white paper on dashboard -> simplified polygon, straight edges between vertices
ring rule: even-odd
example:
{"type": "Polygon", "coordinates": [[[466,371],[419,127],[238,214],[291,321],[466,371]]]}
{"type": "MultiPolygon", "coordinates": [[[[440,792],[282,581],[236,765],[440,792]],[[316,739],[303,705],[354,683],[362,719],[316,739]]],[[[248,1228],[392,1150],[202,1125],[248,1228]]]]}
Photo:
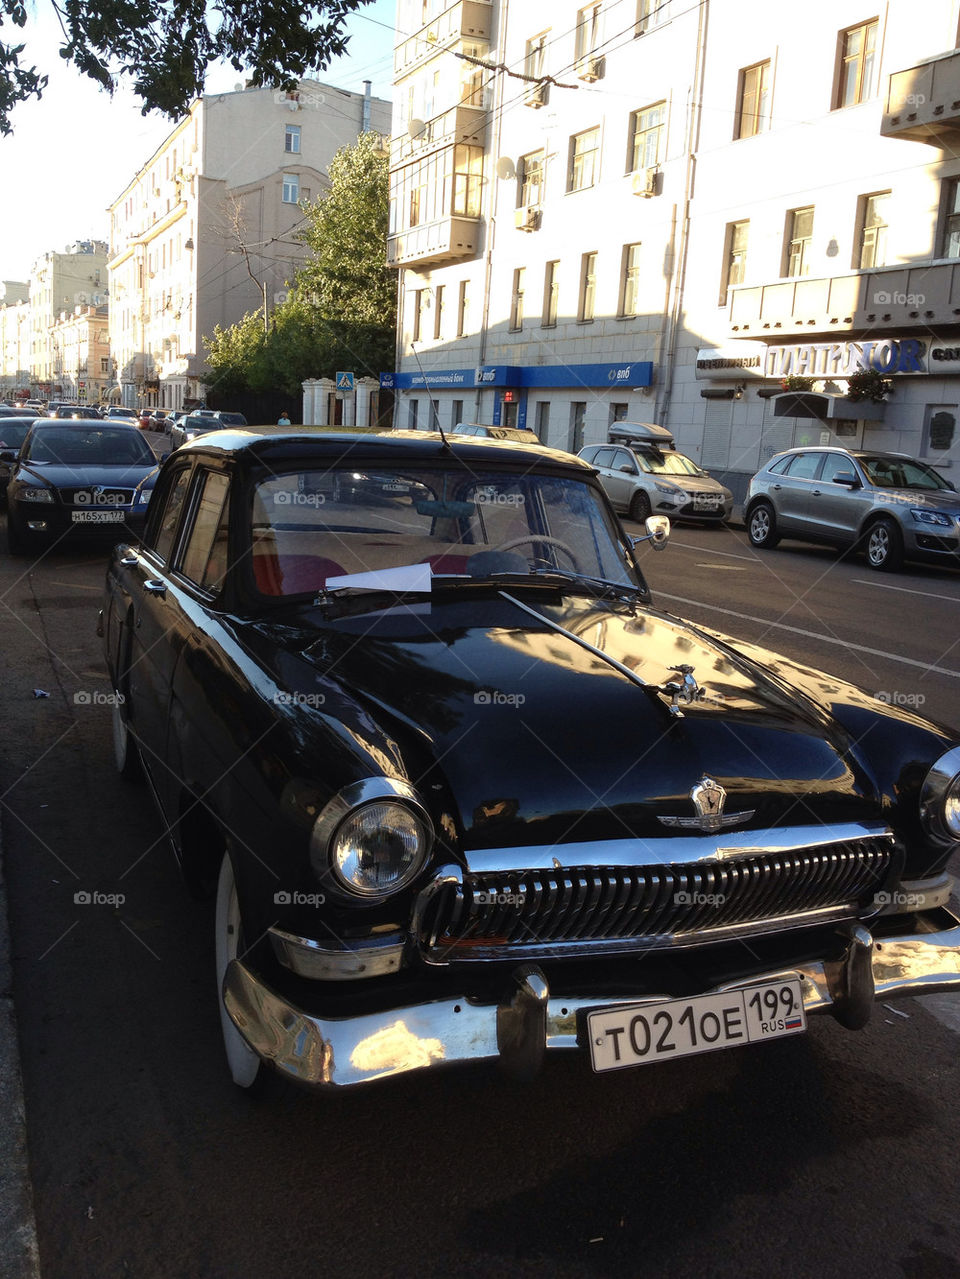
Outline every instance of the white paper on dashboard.
{"type": "Polygon", "coordinates": [[[384,590],[398,592],[430,592],[432,576],[430,563],[418,563],[387,569],[370,571],[326,578],[326,590],[356,587],[375,590],[384,590]]]}

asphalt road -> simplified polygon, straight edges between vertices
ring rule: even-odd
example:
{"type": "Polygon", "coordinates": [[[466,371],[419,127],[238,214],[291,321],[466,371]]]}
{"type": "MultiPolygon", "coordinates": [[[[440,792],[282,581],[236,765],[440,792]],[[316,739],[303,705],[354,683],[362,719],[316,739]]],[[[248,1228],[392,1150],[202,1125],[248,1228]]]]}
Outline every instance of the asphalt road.
{"type": "MultiPolygon", "coordinates": [[[[113,772],[106,677],[94,628],[104,573],[101,555],[84,552],[51,555],[33,567],[0,551],[0,608],[5,670],[0,689],[0,791],[30,1158],[44,1279],[232,1279],[331,1276],[689,1276],[850,1275],[926,1279],[960,1275],[956,1149],[960,1146],[957,995],[880,1007],[866,1030],[852,1035],[827,1018],[814,1019],[807,1036],[599,1077],[577,1056],[551,1060],[535,1085],[522,1087],[485,1068],[415,1076],[329,1099],[281,1085],[261,1104],[235,1091],[221,1061],[213,976],[211,911],[184,894],[146,791],[120,783],[113,772]]],[[[816,550],[783,549],[755,557],[741,531],[677,530],[670,548],[642,560],[660,605],[851,678],[890,698],[923,696],[923,711],[960,726],[960,576],[921,570],[885,578],[816,550]]]]}

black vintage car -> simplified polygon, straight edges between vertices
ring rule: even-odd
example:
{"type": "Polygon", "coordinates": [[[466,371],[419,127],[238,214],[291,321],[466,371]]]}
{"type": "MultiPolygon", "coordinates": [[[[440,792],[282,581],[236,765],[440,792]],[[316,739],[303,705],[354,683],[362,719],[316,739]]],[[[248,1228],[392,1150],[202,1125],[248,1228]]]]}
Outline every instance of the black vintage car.
{"type": "Polygon", "coordinates": [[[109,567],[100,628],[113,686],[116,765],[128,778],[144,767],[189,888],[216,894],[215,941],[224,1041],[234,1081],[253,1086],[266,1062],[301,1082],[336,1087],[468,1060],[497,1059],[521,1076],[535,1073],[546,1049],[580,1049],[598,1072],[800,1033],[811,1013],[831,1012],[849,1028],[864,1025],[875,999],[960,988],[960,923],[950,910],[946,861],[960,839],[960,749],[957,734],[818,672],[683,621],[654,605],[627,538],[588,464],[544,448],[423,433],[328,434],[218,431],[176,451],[162,468],[141,545],[119,545],[109,567]]]}

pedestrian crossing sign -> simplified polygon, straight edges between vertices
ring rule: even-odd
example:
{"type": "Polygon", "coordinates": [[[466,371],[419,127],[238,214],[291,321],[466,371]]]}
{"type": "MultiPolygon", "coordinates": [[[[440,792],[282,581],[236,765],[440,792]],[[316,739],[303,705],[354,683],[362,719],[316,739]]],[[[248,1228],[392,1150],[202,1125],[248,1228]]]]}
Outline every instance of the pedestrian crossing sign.
{"type": "Polygon", "coordinates": [[[338,371],[336,375],[336,390],[354,390],[354,373],[347,371],[338,371]]]}

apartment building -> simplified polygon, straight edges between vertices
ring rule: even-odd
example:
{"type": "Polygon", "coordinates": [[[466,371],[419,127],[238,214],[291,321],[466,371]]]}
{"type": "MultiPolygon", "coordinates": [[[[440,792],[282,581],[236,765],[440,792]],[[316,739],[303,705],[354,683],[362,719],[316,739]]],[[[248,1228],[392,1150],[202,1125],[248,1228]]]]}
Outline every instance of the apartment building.
{"type": "Polygon", "coordinates": [[[398,426],[474,421],[528,424],[551,446],[572,450],[601,439],[615,420],[658,422],[672,429],[680,447],[743,491],[747,477],[776,450],[794,443],[837,441],[904,450],[948,466],[960,457],[960,59],[957,0],[926,0],[921,13],[907,0],[872,8],[857,0],[796,8],[758,0],[604,0],[584,6],[562,0],[546,11],[494,0],[468,0],[431,10],[400,0],[396,48],[389,260],[398,268],[400,311],[397,369],[382,379],[397,392],[398,426]],[[847,377],[863,366],[894,378],[895,392],[881,403],[847,399],[847,377]]]}
{"type": "Polygon", "coordinates": [[[391,103],[371,97],[369,81],[363,94],[338,89],[311,79],[290,92],[239,85],[234,93],[203,95],[110,205],[110,340],[119,380],[118,395],[126,405],[177,408],[205,397],[203,338],[253,312],[263,313],[265,324],[307,251],[294,235],[303,220],[302,203],[319,197],[327,185],[326,168],[339,148],[353,143],[362,131],[389,132],[391,103]]]}
{"type": "Polygon", "coordinates": [[[57,373],[53,329],[62,312],[73,314],[76,307],[101,306],[107,303],[107,245],[104,241],[86,240],[68,244],[63,252],[51,251],[39,257],[32,267],[29,284],[30,332],[29,368],[31,393],[42,398],[66,398],[65,388],[57,373]]]}
{"type": "Polygon", "coordinates": [[[50,332],[54,382],[60,398],[70,402],[98,404],[108,397],[108,391],[113,382],[110,358],[108,305],[96,306],[76,306],[72,312],[63,312],[52,326],[50,332]]]}
{"type": "Polygon", "coordinates": [[[30,318],[28,282],[0,280],[0,399],[10,399],[19,391],[29,391],[30,318]]]}

